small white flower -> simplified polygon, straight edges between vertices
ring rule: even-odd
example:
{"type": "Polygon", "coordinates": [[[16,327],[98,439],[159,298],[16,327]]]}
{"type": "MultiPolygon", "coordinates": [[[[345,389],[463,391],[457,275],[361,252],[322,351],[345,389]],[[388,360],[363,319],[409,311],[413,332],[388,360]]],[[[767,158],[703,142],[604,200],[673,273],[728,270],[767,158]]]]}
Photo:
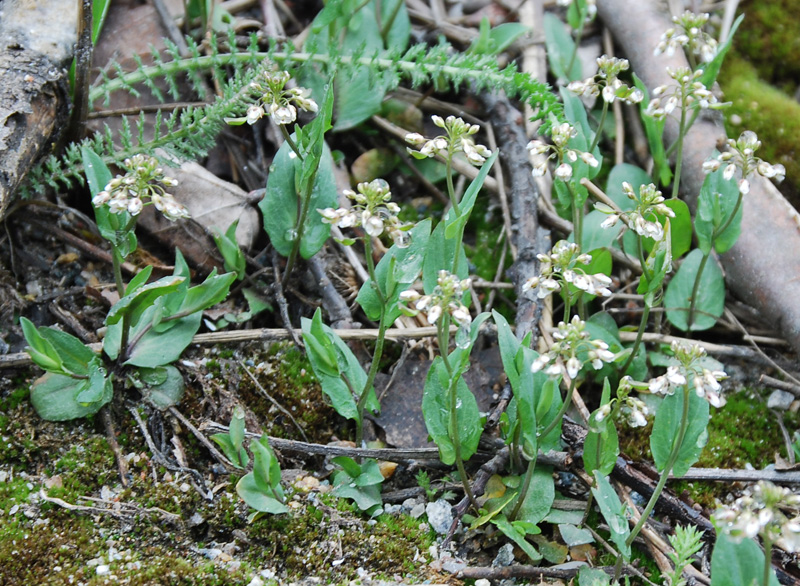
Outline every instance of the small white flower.
{"type": "Polygon", "coordinates": [[[572,167],[566,163],[561,163],[556,169],[554,173],[555,177],[563,181],[566,181],[570,179],[572,175],[572,167]]]}
{"type": "MultiPolygon", "coordinates": [[[[427,320],[430,325],[434,325],[441,315],[443,309],[439,305],[435,305],[430,307],[430,308],[427,312],[427,320]]],[[[420,307],[417,305],[418,309],[420,307]]]]}
{"type": "Polygon", "coordinates": [[[259,119],[263,117],[265,113],[264,108],[260,105],[252,105],[247,108],[246,119],[247,123],[251,125],[256,123],[259,119]]]}

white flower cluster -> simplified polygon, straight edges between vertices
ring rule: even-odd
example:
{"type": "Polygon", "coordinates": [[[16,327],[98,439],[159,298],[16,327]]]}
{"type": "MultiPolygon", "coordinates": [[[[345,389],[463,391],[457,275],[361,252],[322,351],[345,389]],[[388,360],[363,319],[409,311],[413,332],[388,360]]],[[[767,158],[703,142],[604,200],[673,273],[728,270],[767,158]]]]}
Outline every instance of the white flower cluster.
{"type": "Polygon", "coordinates": [[[675,26],[668,29],[662,36],[654,51],[654,55],[666,54],[671,57],[679,47],[685,47],[694,55],[700,57],[701,62],[707,63],[713,60],[718,50],[718,42],[702,29],[710,18],[708,13],[696,14],[686,10],[681,16],[673,16],[672,20],[675,26]]]}
{"type": "Polygon", "coordinates": [[[570,284],[587,293],[600,296],[608,296],[612,294],[608,287],[612,282],[610,278],[602,273],[588,274],[577,265],[588,265],[591,261],[591,255],[585,253],[581,255],[580,248],[576,243],[571,243],[563,240],[557,242],[549,254],[540,254],[536,256],[540,262],[540,275],[532,277],[525,282],[522,287],[523,292],[537,289],[537,297],[542,299],[555,292],[559,292],[562,286],[570,284]]]}
{"type": "Polygon", "coordinates": [[[713,519],[718,529],[728,534],[735,540],[759,536],[773,543],[778,543],[785,551],[792,552],[800,551],[800,515],[797,514],[800,507],[800,495],[795,494],[787,488],[779,487],[767,481],[759,481],[750,494],[746,494],[736,500],[732,506],[719,509],[713,514],[713,519]],[[787,511],[791,511],[793,516],[787,515],[787,511]]]}
{"type": "Polygon", "coordinates": [[[401,208],[395,203],[391,201],[391,191],[388,183],[382,179],[376,179],[371,182],[362,182],[357,185],[357,191],[346,190],[342,193],[353,202],[352,208],[328,208],[316,210],[323,216],[322,221],[342,228],[353,228],[361,226],[370,237],[380,237],[385,231],[401,249],[410,245],[410,238],[408,231],[411,225],[402,223],[397,216],[401,208]]]}
{"type": "Polygon", "coordinates": [[[621,72],[629,69],[629,62],[625,59],[620,59],[603,55],[597,59],[598,73],[582,81],[573,81],[567,86],[568,90],[576,94],[595,98],[600,95],[606,103],[613,103],[616,99],[629,104],[640,103],[644,97],[643,93],[637,88],[632,88],[618,78],[621,72]]]}
{"type": "Polygon", "coordinates": [[[703,167],[705,172],[713,172],[726,165],[722,176],[727,180],[732,180],[738,168],[742,177],[738,181],[739,191],[743,194],[749,193],[750,187],[749,177],[755,172],[766,178],[775,180],[779,182],[785,178],[785,167],[781,164],[772,165],[755,156],[755,152],[762,145],[755,132],[747,130],[743,132],[737,140],[728,139],[729,150],[721,154],[717,158],[704,162],[703,167]]]}
{"type": "Polygon", "coordinates": [[[434,325],[444,312],[448,313],[456,324],[462,327],[467,327],[472,323],[472,318],[468,309],[461,301],[464,294],[471,288],[471,279],[460,280],[457,276],[445,270],[440,270],[438,275],[437,284],[432,293],[428,295],[422,295],[417,291],[410,289],[402,292],[399,297],[400,307],[406,315],[413,316],[421,312],[425,314],[429,324],[434,325]]]}
{"type": "Polygon", "coordinates": [[[449,160],[456,152],[463,152],[469,162],[475,166],[481,166],[492,153],[488,148],[480,144],[476,144],[472,136],[481,130],[478,125],[470,124],[460,118],[451,115],[444,119],[440,116],[434,114],[431,118],[436,126],[445,130],[446,134],[429,139],[418,133],[408,133],[404,139],[411,145],[420,147],[418,151],[409,148],[408,152],[416,158],[421,159],[432,157],[436,155],[449,160]]]}
{"type": "Polygon", "coordinates": [[[552,335],[555,341],[547,352],[539,355],[532,364],[531,369],[534,373],[544,370],[547,375],[553,378],[567,375],[574,380],[585,363],[577,355],[586,351],[586,360],[596,370],[601,369],[605,363],[612,363],[616,358],[616,354],[610,351],[608,345],[600,339],[589,340],[589,332],[585,331],[586,324],[576,314],[569,323],[560,322],[552,335]]]}
{"type": "Polygon", "coordinates": [[[697,395],[704,398],[713,406],[718,408],[723,406],[726,402],[724,397],[720,394],[721,388],[720,381],[728,377],[724,371],[710,370],[701,366],[700,362],[706,355],[705,349],[696,344],[691,345],[677,341],[672,341],[671,348],[679,364],[668,367],[664,375],[651,379],[648,384],[648,388],[651,393],[658,394],[672,395],[676,389],[691,383],[697,395]]]}
{"type": "Polygon", "coordinates": [[[170,221],[190,217],[187,209],[175,199],[173,195],[166,192],[165,187],[170,188],[178,185],[178,181],[165,175],[156,158],[139,154],[124,160],[123,165],[128,171],[124,176],[118,175],[107,184],[104,189],[93,197],[92,202],[94,206],[108,205],[110,213],[128,212],[131,216],[137,216],[146,205],[153,205],[170,221]]]}
{"type": "Polygon", "coordinates": [[[566,122],[559,125],[554,125],[551,134],[553,144],[551,145],[539,140],[533,140],[528,143],[527,148],[532,156],[542,155],[550,153],[546,158],[538,160],[534,165],[532,173],[534,177],[542,176],[546,173],[549,159],[555,158],[559,163],[554,172],[554,176],[563,181],[567,181],[572,177],[573,171],[571,164],[580,159],[588,165],[594,168],[599,166],[597,159],[590,153],[568,148],[569,140],[577,135],[577,130],[566,122]]]}
{"type": "Polygon", "coordinates": [[[614,226],[621,219],[627,227],[641,236],[651,238],[659,242],[664,236],[664,229],[655,214],[671,218],[675,217],[674,212],[664,203],[665,199],[653,184],[641,185],[638,196],[628,182],[623,182],[622,188],[627,197],[634,201],[636,206],[633,210],[623,212],[615,210],[604,204],[596,204],[596,209],[610,215],[600,224],[604,229],[614,226]]]}
{"type": "Polygon", "coordinates": [[[295,122],[297,118],[297,108],[314,113],[318,112],[318,106],[314,100],[310,98],[311,91],[306,88],[294,88],[286,89],[285,86],[291,75],[285,71],[272,72],[266,71],[260,74],[259,78],[250,83],[250,88],[260,94],[257,102],[249,107],[246,114],[246,122],[252,125],[266,114],[270,115],[276,124],[285,125],[295,122]]]}
{"type": "Polygon", "coordinates": [[[675,109],[688,108],[713,109],[721,107],[718,101],[711,91],[699,80],[703,73],[702,68],[694,72],[686,67],[681,67],[675,70],[667,68],[668,75],[678,83],[674,85],[664,85],[656,87],[653,91],[653,96],[644,113],[657,119],[667,118],[675,109]]]}

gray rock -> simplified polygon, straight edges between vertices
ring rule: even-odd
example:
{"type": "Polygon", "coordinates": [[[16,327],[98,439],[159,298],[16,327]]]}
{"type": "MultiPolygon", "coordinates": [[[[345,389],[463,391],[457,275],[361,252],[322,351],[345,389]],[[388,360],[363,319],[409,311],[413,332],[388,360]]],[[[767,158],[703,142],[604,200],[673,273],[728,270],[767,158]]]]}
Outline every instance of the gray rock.
{"type": "Polygon", "coordinates": [[[499,548],[497,555],[492,563],[492,567],[506,567],[511,565],[514,561],[513,544],[507,543],[499,548]]]}
{"type": "Polygon", "coordinates": [[[417,503],[411,510],[409,513],[413,518],[420,518],[425,512],[425,505],[422,503],[417,503]]]}
{"type": "Polygon", "coordinates": [[[788,410],[795,398],[793,394],[782,390],[774,390],[770,395],[767,401],[768,408],[775,409],[783,411],[788,410]]]}
{"type": "Polygon", "coordinates": [[[429,523],[436,533],[441,534],[446,534],[449,530],[453,522],[453,517],[451,505],[445,500],[441,499],[428,504],[425,509],[429,523]]]}

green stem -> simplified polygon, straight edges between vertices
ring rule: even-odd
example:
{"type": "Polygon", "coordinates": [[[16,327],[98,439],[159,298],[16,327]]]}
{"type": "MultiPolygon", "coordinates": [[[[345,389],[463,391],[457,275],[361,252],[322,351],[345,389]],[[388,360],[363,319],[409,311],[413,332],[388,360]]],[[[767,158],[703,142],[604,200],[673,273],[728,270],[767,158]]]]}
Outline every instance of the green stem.
{"type": "Polygon", "coordinates": [[[529,461],[525,476],[521,485],[515,506],[509,518],[510,522],[516,520],[516,519],[529,491],[530,486],[535,468],[536,463],[536,459],[535,457],[529,461]]]}
{"type": "MultiPolygon", "coordinates": [[[[452,159],[453,153],[448,153],[446,164],[446,176],[448,195],[456,218],[460,217],[461,213],[457,199],[453,182],[452,163],[452,159]]],[[[455,252],[453,261],[452,274],[457,276],[462,246],[464,225],[462,225],[454,240],[455,242],[455,252]]]]}
{"type": "MultiPolygon", "coordinates": [[[[387,314],[387,304],[382,292],[377,285],[374,262],[372,258],[372,247],[368,236],[365,242],[365,253],[367,260],[367,267],[374,290],[380,301],[380,313],[379,330],[369,372],[363,389],[358,399],[357,406],[358,421],[363,422],[365,407],[377,374],[384,347],[386,332],[389,325],[386,318],[387,314]]],[[[363,425],[357,426],[356,446],[361,447],[363,436],[363,425]]]]}
{"type": "MultiPolygon", "coordinates": [[[[576,58],[578,48],[581,42],[586,20],[586,14],[581,13],[581,23],[578,29],[577,28],[575,43],[567,66],[565,72],[568,78],[576,58]]],[[[572,81],[571,79],[568,81],[572,81]]]]}
{"type": "Polygon", "coordinates": [[[318,165],[309,178],[307,187],[300,204],[300,209],[298,219],[295,228],[295,236],[283,277],[282,286],[286,287],[299,251],[304,231],[306,219],[310,205],[311,198],[319,167],[318,165]]]}
{"type": "Polygon", "coordinates": [[[743,195],[740,190],[737,201],[730,215],[726,220],[724,224],[713,232],[712,241],[712,246],[713,246],[718,236],[722,235],[729,227],[734,220],[738,212],[740,207],[743,200],[743,195]]]}
{"type": "Polygon", "coordinates": [[[449,424],[449,431],[454,448],[456,464],[465,493],[475,511],[479,511],[479,506],[470,487],[461,453],[460,435],[458,424],[458,401],[457,392],[460,376],[455,376],[447,354],[449,346],[449,319],[444,315],[437,329],[441,355],[450,379],[448,390],[449,424]]]}
{"type": "Polygon", "coordinates": [[[603,98],[603,106],[596,133],[592,143],[590,147],[587,152],[592,153],[597,146],[599,142],[605,120],[607,115],[608,109],[608,103],[603,98]]]}
{"type": "MultiPolygon", "coordinates": [[[[678,434],[673,442],[672,448],[665,467],[651,496],[637,523],[626,540],[626,545],[630,546],[646,523],[665,486],[679,455],[685,436],[689,421],[689,408],[690,392],[688,383],[683,386],[683,403],[681,419],[678,434]]],[[[618,581],[622,565],[622,556],[617,561],[615,568],[615,574],[614,583],[618,581]]]]}
{"type": "Polygon", "coordinates": [[[583,204],[579,208],[577,201],[577,195],[574,190],[572,185],[570,182],[566,182],[567,187],[571,197],[573,206],[573,228],[574,242],[580,246],[582,244],[583,212],[583,204]]]}
{"type": "Polygon", "coordinates": [[[570,406],[572,401],[572,397],[576,387],[576,380],[574,379],[570,382],[570,386],[561,408],[550,423],[546,426],[544,430],[538,434],[538,438],[546,438],[562,420],[570,406]]]}
{"type": "Polygon", "coordinates": [[[622,367],[619,372],[623,376],[633,362],[641,344],[643,336],[649,317],[650,309],[651,309],[649,304],[645,303],[635,341],[631,353],[622,367]]]}
{"type": "Polygon", "coordinates": [[[122,273],[121,269],[122,259],[115,247],[112,247],[112,264],[116,288],[120,298],[124,297],[125,293],[125,286],[122,277],[122,273]]]}
{"type": "Polygon", "coordinates": [[[694,320],[696,309],[696,303],[702,275],[707,262],[710,256],[711,248],[709,251],[705,253],[698,267],[692,290],[687,320],[688,330],[691,330],[694,320]]]}
{"type": "Polygon", "coordinates": [[[771,568],[772,546],[772,542],[769,538],[765,537],[764,539],[765,559],[763,571],[763,578],[762,582],[763,586],[770,586],[771,568]]]}
{"type": "Polygon", "coordinates": [[[678,198],[682,166],[682,161],[683,143],[686,131],[685,125],[686,123],[686,108],[684,105],[681,109],[681,114],[679,126],[679,135],[677,141],[676,154],[675,173],[673,181],[673,188],[671,198],[674,199],[678,198]]]}
{"type": "Polygon", "coordinates": [[[284,139],[301,162],[304,160],[304,156],[295,143],[284,124],[279,124],[280,129],[284,139]]]}

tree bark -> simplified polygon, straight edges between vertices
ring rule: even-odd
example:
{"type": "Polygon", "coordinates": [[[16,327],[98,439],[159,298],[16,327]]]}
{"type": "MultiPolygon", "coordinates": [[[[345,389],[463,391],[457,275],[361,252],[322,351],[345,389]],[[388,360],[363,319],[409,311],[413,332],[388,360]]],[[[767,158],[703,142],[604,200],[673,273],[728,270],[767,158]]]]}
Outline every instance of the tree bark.
{"type": "Polygon", "coordinates": [[[69,97],[67,89],[67,66],[71,58],[72,48],[77,38],[77,3],[60,0],[6,0],[0,4],[2,15],[0,22],[0,138],[0,220],[2,220],[15,192],[31,165],[57,141],[58,134],[66,127],[69,111],[69,97]]]}

